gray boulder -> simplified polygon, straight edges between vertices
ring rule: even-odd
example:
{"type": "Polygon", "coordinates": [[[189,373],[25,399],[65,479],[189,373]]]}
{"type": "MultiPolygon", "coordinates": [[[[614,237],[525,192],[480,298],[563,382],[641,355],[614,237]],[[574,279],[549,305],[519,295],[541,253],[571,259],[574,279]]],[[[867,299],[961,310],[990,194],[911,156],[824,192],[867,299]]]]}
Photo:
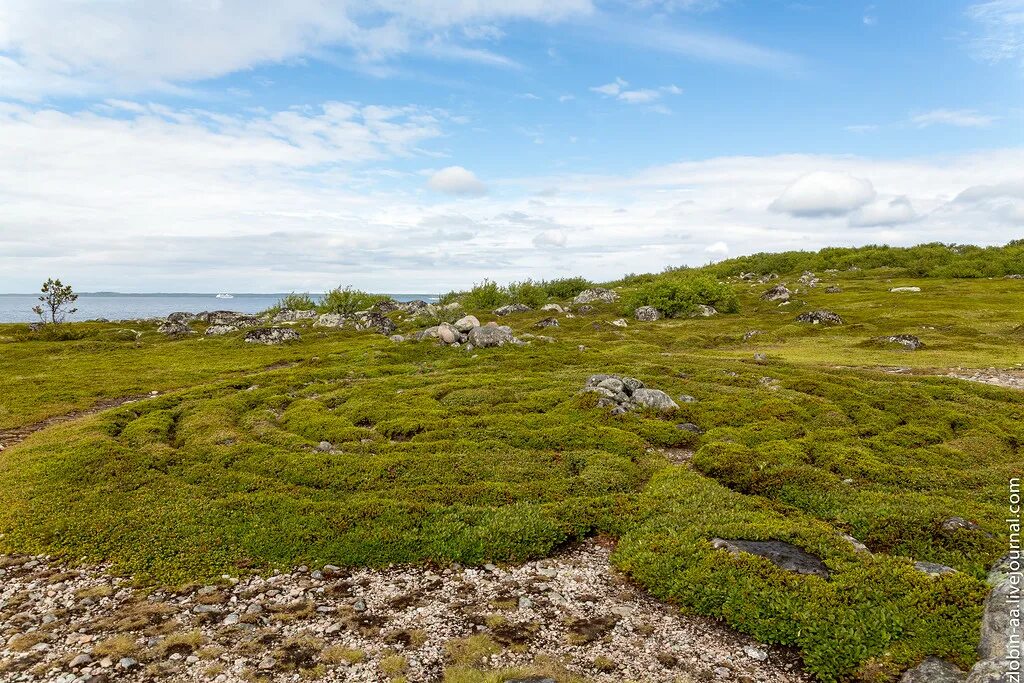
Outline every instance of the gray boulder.
{"type": "Polygon", "coordinates": [[[553,317],[549,317],[541,320],[534,325],[534,327],[539,328],[555,327],[559,327],[559,323],[557,319],[553,317]]]}
{"type": "Polygon", "coordinates": [[[297,322],[303,320],[315,319],[317,316],[316,310],[301,310],[281,309],[270,321],[276,324],[290,322],[297,322]]]}
{"type": "Polygon", "coordinates": [[[563,313],[565,312],[564,308],[560,305],[556,303],[550,303],[542,306],[540,310],[543,311],[551,311],[559,313],[563,313]]]}
{"type": "Polygon", "coordinates": [[[474,328],[468,333],[468,342],[478,348],[498,347],[516,341],[510,328],[506,326],[487,325],[474,328]]]}
{"type": "Polygon", "coordinates": [[[471,315],[466,315],[455,322],[454,325],[455,329],[463,333],[468,333],[475,327],[480,327],[480,322],[476,317],[471,315]]]}
{"type": "Polygon", "coordinates": [[[195,333],[186,322],[164,322],[156,329],[161,333],[173,337],[189,335],[195,333]]]}
{"type": "Polygon", "coordinates": [[[678,409],[678,405],[672,399],[669,395],[662,391],[655,389],[642,388],[632,392],[632,402],[639,406],[653,409],[664,412],[678,409]]]}
{"type": "Polygon", "coordinates": [[[832,285],[825,288],[825,292],[830,294],[839,293],[843,292],[842,288],[837,285],[832,285]]]}
{"type": "Polygon", "coordinates": [[[688,315],[692,318],[697,317],[710,317],[718,314],[717,309],[710,305],[698,304],[693,312],[688,315]]]}
{"type": "Polygon", "coordinates": [[[915,286],[902,286],[900,287],[896,287],[890,288],[889,292],[896,293],[913,293],[920,292],[922,288],[915,286]]]}
{"type": "Polygon", "coordinates": [[[1019,630],[1010,621],[1018,618],[1010,612],[1019,608],[1019,583],[1015,584],[1012,575],[1014,560],[1006,556],[990,570],[987,580],[992,589],[985,601],[982,619],[980,643],[978,649],[979,660],[968,674],[967,683],[1008,683],[1012,680],[1009,676],[1010,667],[1016,665],[1015,672],[1024,671],[1024,655],[1021,651],[1019,630]],[[1011,598],[1018,596],[1017,603],[1011,598]]]}
{"type": "Polygon", "coordinates": [[[957,570],[951,567],[937,563],[922,561],[914,561],[914,568],[918,571],[934,577],[937,577],[945,574],[956,573],[957,570]]]}
{"type": "Polygon", "coordinates": [[[339,328],[344,326],[346,321],[346,317],[340,314],[332,313],[326,313],[318,316],[313,324],[314,327],[318,327],[339,328]]]}
{"type": "Polygon", "coordinates": [[[579,293],[573,300],[573,304],[588,304],[596,302],[605,303],[613,303],[619,299],[619,294],[609,289],[597,287],[585,290],[579,293]]]}
{"type": "Polygon", "coordinates": [[[641,306],[634,311],[634,316],[637,321],[648,322],[656,321],[661,317],[659,311],[652,306],[641,306]]]}
{"type": "Polygon", "coordinates": [[[918,666],[905,672],[899,683],[963,683],[967,680],[966,675],[953,665],[937,657],[929,656],[922,661],[918,666]]]}
{"type": "Polygon", "coordinates": [[[238,331],[239,328],[233,325],[210,325],[205,331],[205,335],[210,336],[221,336],[238,331]]]}
{"type": "Polygon", "coordinates": [[[298,332],[289,328],[258,328],[248,331],[244,337],[245,343],[254,343],[266,345],[277,345],[287,342],[299,340],[301,338],[298,332]]]}
{"type": "Polygon", "coordinates": [[[508,304],[498,308],[493,311],[494,315],[500,316],[504,316],[517,313],[526,312],[532,310],[529,306],[522,304],[517,303],[513,304],[508,304]]]}
{"type": "Polygon", "coordinates": [[[440,341],[445,344],[452,344],[457,343],[461,340],[460,332],[455,327],[448,323],[442,323],[437,326],[437,336],[440,341]]]}
{"type": "Polygon", "coordinates": [[[189,312],[173,312],[166,317],[166,322],[169,323],[179,324],[184,323],[189,323],[197,319],[197,315],[189,312]]]}
{"type": "Polygon", "coordinates": [[[913,335],[905,334],[900,334],[880,338],[885,343],[900,346],[907,350],[913,351],[922,348],[924,345],[919,338],[913,335]]]}
{"type": "Polygon", "coordinates": [[[730,540],[718,538],[712,538],[711,543],[714,548],[724,550],[735,556],[746,553],[763,557],[782,569],[800,574],[813,575],[828,579],[830,575],[829,570],[819,558],[789,543],[775,540],[762,541],[740,540],[730,540]]]}
{"type": "Polygon", "coordinates": [[[797,316],[796,321],[806,323],[828,325],[839,325],[843,324],[842,318],[836,313],[826,310],[816,310],[802,313],[797,316]]]}
{"type": "Polygon", "coordinates": [[[785,284],[780,283],[761,294],[760,299],[767,301],[790,301],[791,291],[787,288],[785,284]]]}

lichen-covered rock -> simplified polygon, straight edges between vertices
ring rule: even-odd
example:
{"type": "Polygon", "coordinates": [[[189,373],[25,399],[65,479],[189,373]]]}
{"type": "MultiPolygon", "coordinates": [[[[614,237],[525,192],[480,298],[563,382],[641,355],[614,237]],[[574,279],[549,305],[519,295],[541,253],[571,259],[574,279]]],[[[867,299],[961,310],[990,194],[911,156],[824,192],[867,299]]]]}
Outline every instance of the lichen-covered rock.
{"type": "Polygon", "coordinates": [[[693,312],[688,315],[692,318],[697,317],[710,317],[718,314],[717,309],[710,305],[698,304],[693,312]]]}
{"type": "Polygon", "coordinates": [[[318,316],[313,324],[314,327],[321,327],[336,328],[343,327],[346,321],[346,317],[340,314],[332,313],[326,313],[318,316]]]}
{"type": "Polygon", "coordinates": [[[896,287],[890,288],[889,292],[896,293],[913,293],[920,292],[922,288],[915,286],[902,286],[900,287],[896,287]]]}
{"type": "Polygon", "coordinates": [[[577,295],[573,300],[573,304],[588,304],[596,302],[605,303],[613,303],[619,299],[619,295],[612,290],[598,287],[584,290],[577,295]]]}
{"type": "Polygon", "coordinates": [[[656,321],[661,317],[659,312],[654,306],[641,306],[634,311],[634,316],[637,321],[648,322],[656,321]]]}
{"type": "Polygon", "coordinates": [[[814,324],[831,325],[839,325],[843,324],[842,318],[837,314],[831,311],[825,310],[817,310],[801,313],[795,318],[799,322],[814,324]]]}
{"type": "Polygon", "coordinates": [[[922,661],[918,666],[905,672],[899,683],[965,683],[966,675],[955,666],[937,657],[929,656],[922,661]]]}
{"type": "Polygon", "coordinates": [[[945,574],[956,573],[957,570],[951,567],[937,563],[922,561],[914,561],[914,568],[918,571],[934,577],[937,577],[945,574]]]}
{"type": "Polygon", "coordinates": [[[289,328],[258,328],[248,331],[244,337],[244,341],[248,343],[255,343],[267,345],[275,345],[298,340],[301,338],[298,332],[289,328]]]}
{"type": "Polygon", "coordinates": [[[467,333],[475,327],[480,327],[480,322],[474,315],[466,315],[455,322],[454,326],[460,333],[467,333]]]}
{"type": "Polygon", "coordinates": [[[560,305],[556,303],[550,303],[542,306],[540,310],[543,311],[551,311],[559,313],[563,313],[565,312],[564,308],[560,305]]]}
{"type": "Polygon", "coordinates": [[[642,388],[633,392],[631,398],[633,403],[638,406],[655,409],[662,412],[666,412],[678,409],[678,405],[672,399],[669,395],[662,391],[656,389],[642,388]]]}
{"type": "Polygon", "coordinates": [[[175,337],[189,335],[195,333],[186,322],[165,322],[158,326],[158,332],[166,335],[175,337]]]}
{"type": "Polygon", "coordinates": [[[477,348],[481,348],[498,347],[515,341],[512,331],[508,326],[487,325],[474,328],[468,333],[468,342],[477,348]]]}
{"type": "Polygon", "coordinates": [[[907,350],[917,350],[925,346],[917,336],[906,334],[899,334],[880,338],[885,343],[900,346],[907,350]]]}
{"type": "Polygon", "coordinates": [[[789,301],[791,296],[791,292],[784,283],[780,283],[762,293],[760,297],[762,300],[769,301],[789,301]]]}
{"type": "Polygon", "coordinates": [[[515,303],[505,305],[498,308],[493,311],[494,315],[500,316],[504,316],[517,313],[526,312],[533,310],[528,306],[523,304],[515,303]]]}
{"type": "Polygon", "coordinates": [[[553,317],[549,317],[541,320],[534,325],[534,327],[538,328],[559,327],[559,323],[557,319],[553,317]]]}
{"type": "Polygon", "coordinates": [[[622,318],[613,320],[609,323],[614,326],[623,328],[628,327],[628,322],[622,318]]]}
{"type": "Polygon", "coordinates": [[[717,538],[713,538],[710,543],[717,549],[725,550],[734,555],[742,553],[748,553],[763,557],[782,569],[800,574],[813,575],[828,579],[830,575],[829,571],[823,562],[817,557],[789,543],[775,540],[762,541],[740,540],[732,540],[717,538]]]}
{"type": "Polygon", "coordinates": [[[233,325],[210,325],[205,331],[205,335],[210,336],[221,336],[238,331],[239,328],[233,325]]]}
{"type": "Polygon", "coordinates": [[[316,310],[301,310],[283,309],[273,316],[271,322],[276,324],[290,322],[297,322],[303,320],[315,319],[317,316],[316,310]]]}
{"type": "Polygon", "coordinates": [[[1013,622],[1019,622],[1019,597],[1020,585],[1019,561],[1007,555],[994,566],[986,579],[992,588],[985,601],[978,650],[979,660],[967,675],[967,683],[1007,683],[1010,679],[1005,677],[1011,666],[1016,673],[1024,670],[1024,654],[1021,649],[1019,628],[1013,622]]]}

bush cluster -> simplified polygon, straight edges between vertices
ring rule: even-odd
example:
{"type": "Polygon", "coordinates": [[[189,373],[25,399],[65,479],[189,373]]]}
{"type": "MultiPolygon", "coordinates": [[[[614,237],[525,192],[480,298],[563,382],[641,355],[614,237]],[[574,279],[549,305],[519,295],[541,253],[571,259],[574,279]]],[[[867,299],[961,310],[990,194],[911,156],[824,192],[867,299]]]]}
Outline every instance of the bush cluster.
{"type": "Polygon", "coordinates": [[[712,306],[722,313],[733,313],[738,311],[738,299],[732,287],[704,275],[672,274],[641,285],[626,294],[623,300],[625,312],[629,313],[641,306],[652,306],[664,315],[670,317],[676,317],[688,315],[696,311],[699,305],[712,306]]]}
{"type": "Polygon", "coordinates": [[[446,304],[458,301],[463,308],[473,310],[490,310],[508,304],[523,304],[537,309],[550,300],[565,300],[570,299],[586,289],[593,286],[592,282],[582,277],[571,277],[544,281],[535,281],[531,279],[509,283],[506,287],[488,279],[476,284],[468,291],[452,291],[440,297],[440,303],[446,304]]]}

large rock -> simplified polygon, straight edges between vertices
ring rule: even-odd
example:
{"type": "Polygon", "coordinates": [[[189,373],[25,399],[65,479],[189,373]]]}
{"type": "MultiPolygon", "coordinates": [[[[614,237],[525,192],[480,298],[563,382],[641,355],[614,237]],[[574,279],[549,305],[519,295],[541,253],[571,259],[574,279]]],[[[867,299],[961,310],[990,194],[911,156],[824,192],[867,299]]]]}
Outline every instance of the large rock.
{"type": "Polygon", "coordinates": [[[557,319],[553,317],[549,317],[541,320],[535,323],[534,327],[539,328],[555,327],[559,327],[559,323],[557,319]]]}
{"type": "Polygon", "coordinates": [[[179,324],[183,323],[187,324],[197,319],[197,315],[189,312],[173,312],[168,315],[166,319],[167,323],[179,324]]]}
{"type": "Polygon", "coordinates": [[[693,312],[689,313],[689,317],[710,317],[718,314],[717,309],[710,305],[698,304],[693,312]]]}
{"type": "Polygon", "coordinates": [[[988,575],[988,582],[992,589],[985,601],[981,627],[981,636],[978,650],[979,660],[967,675],[967,683],[1008,683],[1014,679],[1009,676],[1011,669],[1018,674],[1024,670],[1024,657],[1020,642],[1020,628],[1013,625],[1010,620],[1019,620],[1019,616],[1011,613],[1020,609],[1020,573],[1018,568],[1016,575],[1012,575],[1014,560],[1008,555],[995,565],[988,575]],[[1011,637],[1017,640],[1011,643],[1011,637]]]}
{"type": "Polygon", "coordinates": [[[165,322],[158,326],[158,332],[174,337],[194,334],[194,332],[186,322],[165,322]]]}
{"type": "Polygon", "coordinates": [[[573,304],[588,304],[596,302],[607,303],[613,303],[619,299],[618,293],[608,289],[599,287],[584,290],[577,295],[573,300],[573,304]]]}
{"type": "Polygon", "coordinates": [[[300,339],[299,333],[292,329],[288,328],[258,328],[248,331],[244,337],[244,341],[248,343],[255,343],[267,345],[275,345],[300,339]]]}
{"type": "Polygon", "coordinates": [[[924,345],[919,338],[913,335],[905,334],[899,334],[886,337],[882,337],[881,341],[885,343],[900,346],[907,350],[913,351],[922,348],[924,345]]]}
{"type": "Polygon", "coordinates": [[[307,320],[316,318],[317,314],[315,310],[303,310],[281,309],[270,321],[276,324],[290,322],[297,322],[303,320],[307,320]]]}
{"type": "Polygon", "coordinates": [[[784,302],[790,300],[791,292],[786,286],[787,285],[781,283],[769,289],[761,294],[760,299],[767,301],[777,301],[784,302]]]}
{"type": "Polygon", "coordinates": [[[896,287],[890,288],[889,292],[898,293],[913,293],[920,292],[922,288],[915,286],[902,286],[900,287],[896,287]]]}
{"type": "Polygon", "coordinates": [[[933,577],[937,577],[947,574],[956,573],[957,570],[951,567],[937,563],[922,561],[914,561],[914,568],[918,571],[933,577]]]}
{"type": "Polygon", "coordinates": [[[828,325],[839,325],[843,324],[843,320],[839,315],[831,311],[825,310],[816,310],[802,313],[797,316],[796,321],[806,323],[828,325]]]}
{"type": "Polygon", "coordinates": [[[468,342],[478,348],[498,347],[515,341],[511,328],[505,326],[488,325],[474,328],[468,333],[468,342]]]}
{"type": "Polygon", "coordinates": [[[965,683],[966,675],[955,666],[937,657],[929,656],[922,661],[918,666],[905,672],[899,683],[965,683]]]}
{"type": "Polygon", "coordinates": [[[468,333],[475,327],[480,327],[480,322],[474,315],[466,315],[455,322],[454,326],[460,333],[468,333]]]}
{"type": "Polygon", "coordinates": [[[828,579],[830,574],[827,568],[820,559],[789,543],[775,540],[762,541],[740,540],[732,540],[717,538],[712,538],[711,543],[714,548],[727,551],[735,556],[746,553],[763,557],[782,569],[800,574],[813,575],[828,579]]]}
{"type": "Polygon", "coordinates": [[[210,325],[205,331],[205,335],[210,336],[221,336],[238,331],[239,328],[233,325],[210,325]]]}
{"type": "Polygon", "coordinates": [[[263,320],[258,316],[231,311],[214,311],[201,314],[202,318],[197,315],[197,319],[202,319],[203,321],[213,325],[234,325],[238,327],[253,327],[262,324],[263,320]]]}
{"type": "Polygon", "coordinates": [[[678,405],[672,399],[669,395],[662,391],[656,389],[642,388],[634,391],[631,396],[632,402],[638,406],[655,409],[659,411],[666,412],[678,409],[678,405]]]}
{"type": "Polygon", "coordinates": [[[660,317],[660,313],[654,306],[640,306],[634,312],[634,316],[636,320],[646,322],[657,321],[660,317]]]}
{"type": "Polygon", "coordinates": [[[498,308],[493,311],[494,315],[500,316],[504,316],[517,313],[526,312],[533,310],[525,304],[515,303],[505,305],[498,308]]]}
{"type": "Polygon", "coordinates": [[[397,309],[409,315],[416,315],[424,311],[430,307],[430,304],[422,300],[413,300],[413,301],[397,303],[397,309]]]}
{"type": "Polygon", "coordinates": [[[323,327],[334,328],[343,327],[346,322],[346,317],[340,314],[332,313],[327,313],[319,315],[313,325],[315,327],[323,327]]]}
{"type": "Polygon", "coordinates": [[[451,344],[458,343],[461,339],[461,334],[454,326],[445,322],[443,322],[437,326],[437,336],[440,341],[445,344],[451,344]]]}
{"type": "Polygon", "coordinates": [[[395,331],[396,327],[395,323],[385,315],[377,310],[372,310],[356,312],[353,317],[353,325],[356,330],[368,330],[375,331],[386,336],[390,335],[395,331]]]}
{"type": "Polygon", "coordinates": [[[559,313],[563,313],[565,312],[564,308],[560,305],[556,303],[550,303],[542,306],[540,310],[543,311],[553,311],[559,313]]]}

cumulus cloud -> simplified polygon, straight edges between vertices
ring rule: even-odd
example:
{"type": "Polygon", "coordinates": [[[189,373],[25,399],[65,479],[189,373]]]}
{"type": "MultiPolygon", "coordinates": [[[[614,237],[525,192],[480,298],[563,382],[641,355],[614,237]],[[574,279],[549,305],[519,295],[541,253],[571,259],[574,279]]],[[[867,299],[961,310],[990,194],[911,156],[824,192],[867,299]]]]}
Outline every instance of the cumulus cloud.
{"type": "Polygon", "coordinates": [[[462,166],[450,166],[436,172],[428,179],[428,186],[435,191],[454,195],[477,196],[486,194],[487,190],[486,185],[472,172],[462,166]]]}
{"type": "Polygon", "coordinates": [[[769,208],[774,211],[801,217],[835,216],[844,215],[863,206],[875,198],[875,191],[871,182],[867,179],[855,177],[849,173],[829,171],[818,171],[803,175],[786,188],[784,192],[773,201],[769,208]]]}
{"type": "Polygon", "coordinates": [[[916,220],[917,215],[909,199],[905,196],[900,196],[889,199],[879,199],[863,206],[850,214],[849,225],[856,227],[892,226],[916,220]]]}
{"type": "Polygon", "coordinates": [[[937,109],[911,116],[911,123],[923,128],[933,125],[948,125],[958,127],[986,127],[996,120],[995,116],[983,114],[973,109],[937,109]]]}
{"type": "Polygon", "coordinates": [[[546,247],[565,247],[567,243],[567,236],[565,232],[561,230],[546,230],[537,234],[533,239],[533,245],[539,248],[546,247]]]}
{"type": "Polygon", "coordinates": [[[591,175],[567,171],[538,176],[499,178],[502,191],[465,202],[464,196],[423,192],[424,176],[415,171],[436,165],[431,149],[454,123],[445,113],[412,107],[376,107],[346,103],[259,113],[255,120],[128,101],[68,112],[0,103],[0,281],[0,291],[31,291],[55,273],[84,291],[143,288],[168,291],[321,291],[345,281],[374,291],[443,291],[489,277],[503,281],[579,274],[598,280],[680,264],[698,265],[722,254],[705,251],[721,240],[733,255],[766,250],[809,249],[840,243],[1004,242],[1019,236],[1024,212],[1024,149],[990,150],[941,158],[878,159],[805,155],[722,157],[647,167],[630,173],[591,175]],[[846,221],[826,216],[818,221],[766,209],[798,178],[817,171],[870,179],[886,200],[905,196],[919,218],[896,226],[864,226],[852,231],[846,221]]]}

